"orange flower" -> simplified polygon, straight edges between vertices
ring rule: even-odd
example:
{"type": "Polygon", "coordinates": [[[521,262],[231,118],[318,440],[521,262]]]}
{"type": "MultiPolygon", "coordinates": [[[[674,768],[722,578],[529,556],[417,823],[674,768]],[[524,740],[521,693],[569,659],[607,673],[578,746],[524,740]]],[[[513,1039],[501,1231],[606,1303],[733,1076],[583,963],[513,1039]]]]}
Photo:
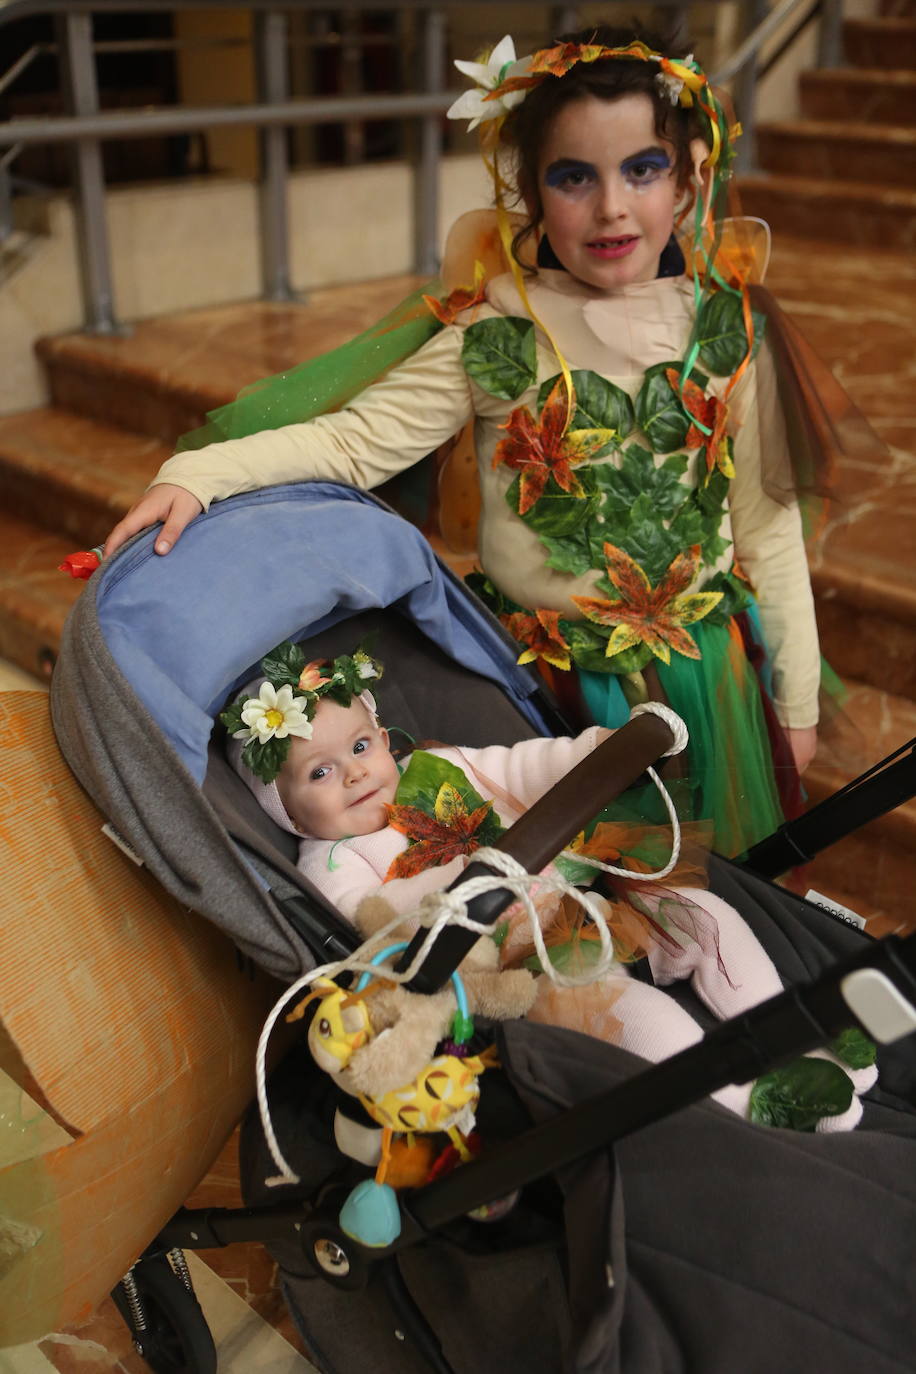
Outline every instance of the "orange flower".
{"type": "Polygon", "coordinates": [[[315,660],[305,665],[300,674],[297,686],[298,690],[313,692],[327,680],[328,676],[323,670],[328,660],[315,660]]]}
{"type": "Polygon", "coordinates": [[[607,563],[607,577],[622,595],[619,601],[585,597],[571,597],[587,619],[597,623],[615,626],[606,650],[608,658],[639,644],[645,644],[656,657],[668,664],[671,648],[688,658],[699,659],[701,654],[693,638],[683,627],[704,618],[722,598],[723,592],[683,594],[693,580],[700,565],[700,544],[674,557],[661,583],[653,587],[643,569],[624,551],[606,542],[603,550],[607,563]]]}
{"type": "Polygon", "coordinates": [[[444,325],[451,325],[460,313],[485,301],[485,269],[483,263],[476,261],[473,286],[455,288],[443,302],[432,296],[424,294],[423,300],[434,315],[444,325]]]}
{"type": "Polygon", "coordinates": [[[716,396],[706,397],[702,389],[690,379],[685,380],[682,391],[679,372],[672,367],[665,370],[666,378],[690,415],[701,423],[702,429],[696,424],[691,424],[685,439],[685,448],[704,447],[708,476],[718,467],[729,480],[734,476],[734,469],[725,432],[728,409],[716,396]]]}
{"type": "Polygon", "coordinates": [[[539,422],[526,407],[515,408],[504,427],[508,436],[497,444],[493,458],[493,467],[504,464],[521,472],[519,514],[523,515],[539,500],[551,475],[562,490],[578,498],[585,495],[571,468],[583,462],[606,445],[613,437],[615,431],[608,429],[586,429],[567,432],[567,419],[575,413],[575,393],[567,397],[563,379],[559,378],[545,401],[539,422]]]}
{"type": "Polygon", "coordinates": [[[440,786],[435,805],[435,816],[430,816],[418,807],[388,803],[386,807],[390,825],[411,840],[409,848],[394,859],[385,876],[384,882],[397,878],[412,877],[429,868],[443,865],[459,855],[468,855],[480,847],[479,831],[493,808],[489,800],[469,814],[463,799],[453,785],[446,782],[440,786]]]}
{"type": "Polygon", "coordinates": [[[517,660],[518,664],[525,664],[541,658],[553,666],[568,671],[571,666],[569,647],[559,629],[559,612],[541,609],[536,609],[533,614],[518,612],[499,617],[514,638],[527,646],[517,660]]]}

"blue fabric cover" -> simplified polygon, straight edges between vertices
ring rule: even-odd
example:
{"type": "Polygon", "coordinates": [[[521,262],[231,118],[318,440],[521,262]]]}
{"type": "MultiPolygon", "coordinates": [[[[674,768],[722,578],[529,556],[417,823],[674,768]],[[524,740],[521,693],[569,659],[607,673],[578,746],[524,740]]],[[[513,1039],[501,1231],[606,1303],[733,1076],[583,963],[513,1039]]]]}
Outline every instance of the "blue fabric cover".
{"type": "Polygon", "coordinates": [[[166,558],[152,550],[158,529],[145,532],[99,572],[98,624],[113,658],[198,783],[203,781],[212,720],[231,692],[253,677],[263,654],[282,641],[319,633],[345,617],[370,608],[395,607],[452,658],[504,687],[538,731],[550,732],[530,697],[538,683],[530,671],[516,666],[515,652],[489,614],[437,558],[420,532],[366,493],[338,484],[314,482],[265,488],[215,504],[193,524],[166,558]]]}

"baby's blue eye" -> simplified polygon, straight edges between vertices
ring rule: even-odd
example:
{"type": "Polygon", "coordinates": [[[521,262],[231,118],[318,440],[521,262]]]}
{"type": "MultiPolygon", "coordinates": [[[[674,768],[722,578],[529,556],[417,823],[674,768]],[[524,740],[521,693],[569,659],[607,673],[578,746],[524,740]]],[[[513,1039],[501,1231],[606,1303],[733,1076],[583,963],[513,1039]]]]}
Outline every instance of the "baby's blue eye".
{"type": "Polygon", "coordinates": [[[310,775],[310,781],[318,781],[328,774],[330,770],[323,766],[313,769],[310,775]]]}
{"type": "Polygon", "coordinates": [[[366,751],[369,747],[369,743],[368,739],[360,739],[353,745],[353,754],[359,754],[366,751]]]}

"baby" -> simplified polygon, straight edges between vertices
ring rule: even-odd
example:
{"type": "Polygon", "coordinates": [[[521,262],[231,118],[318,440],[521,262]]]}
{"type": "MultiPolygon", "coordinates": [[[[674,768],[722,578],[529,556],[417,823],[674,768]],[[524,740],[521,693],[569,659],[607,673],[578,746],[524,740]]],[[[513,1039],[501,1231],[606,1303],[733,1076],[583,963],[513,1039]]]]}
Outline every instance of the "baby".
{"type": "MultiPolygon", "coordinates": [[[[412,913],[426,894],[446,888],[463,869],[474,850],[491,842],[612,732],[594,725],[575,738],[540,738],[481,749],[447,746],[415,751],[402,766],[390,754],[388,732],[379,724],[375,700],[366,684],[380,676],[381,667],[361,651],[326,664],[306,664],[301,651],[288,644],[263,660],[266,671],[283,662],[281,677],[260,684],[258,694],[238,702],[222,716],[233,735],[229,752],[234,765],[275,823],[300,838],[298,869],[346,916],[368,935],[369,897],[381,897],[391,912],[412,913]]],[[[646,956],[657,986],[689,977],[696,995],[720,1019],[731,1018],[784,989],[775,966],[737,911],[708,890],[643,883],[639,903],[651,913],[644,935],[646,956]],[[662,939],[651,938],[652,926],[663,931],[662,939]]],[[[630,976],[625,964],[617,963],[609,974],[586,986],[562,987],[541,976],[531,1018],[593,1034],[657,1063],[702,1038],[702,1029],[667,993],[630,976]]],[[[526,946],[527,923],[518,907],[513,907],[500,953],[504,968],[519,960],[526,946]]],[[[563,922],[563,901],[552,894],[536,904],[547,941],[563,922]]],[[[747,1117],[753,1084],[732,1085],[714,1094],[721,1103],[747,1117]]],[[[862,1112],[855,1094],[847,1109],[820,1118],[819,1130],[852,1129],[862,1112]]],[[[854,1071],[843,1065],[859,1094],[875,1082],[874,1068],[854,1071]]]]}

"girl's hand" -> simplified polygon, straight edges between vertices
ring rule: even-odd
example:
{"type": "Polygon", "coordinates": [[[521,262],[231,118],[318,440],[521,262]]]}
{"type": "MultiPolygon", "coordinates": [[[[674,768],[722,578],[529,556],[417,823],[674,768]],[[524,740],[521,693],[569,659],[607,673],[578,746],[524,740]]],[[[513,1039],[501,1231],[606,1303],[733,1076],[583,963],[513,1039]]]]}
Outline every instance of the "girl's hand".
{"type": "Polygon", "coordinates": [[[798,773],[802,774],[811,762],[814,756],[817,745],[817,726],[802,728],[787,728],[786,733],[798,773]]]}
{"type": "Polygon", "coordinates": [[[162,555],[167,554],[180,537],[185,528],[203,509],[202,504],[181,486],[161,482],[147,491],[110,533],[104,547],[104,556],[109,557],[130,537],[157,522],[163,522],[163,527],[154,545],[155,553],[162,555]]]}

